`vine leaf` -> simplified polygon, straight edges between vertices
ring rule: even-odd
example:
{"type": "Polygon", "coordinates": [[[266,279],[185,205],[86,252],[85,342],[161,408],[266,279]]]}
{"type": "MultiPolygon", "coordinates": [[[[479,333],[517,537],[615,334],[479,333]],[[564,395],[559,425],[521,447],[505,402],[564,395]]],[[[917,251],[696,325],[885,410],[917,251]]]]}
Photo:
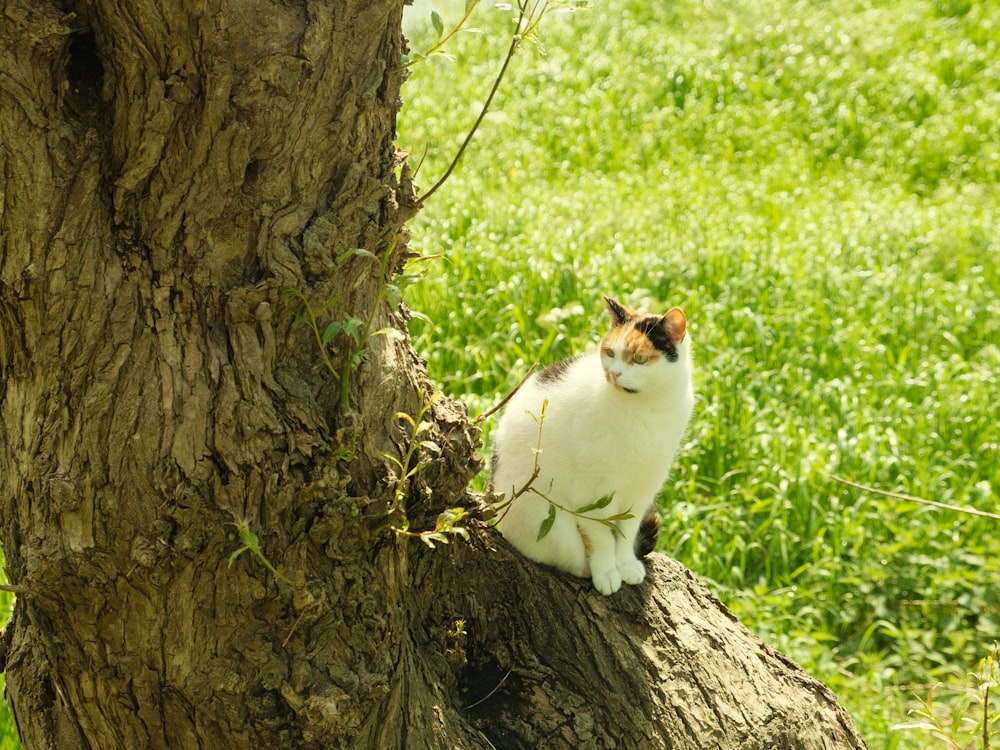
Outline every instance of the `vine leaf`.
{"type": "Polygon", "coordinates": [[[335,338],[341,331],[343,327],[341,321],[331,321],[324,330],[321,340],[324,345],[327,344],[335,338]]]}
{"type": "Polygon", "coordinates": [[[581,514],[605,508],[610,504],[614,496],[614,492],[605,496],[592,503],[579,508],[576,512],[581,514]]]}
{"type": "Polygon", "coordinates": [[[536,541],[540,541],[548,535],[555,521],[557,509],[555,505],[550,504],[548,514],[540,526],[536,541]]]}
{"type": "Polygon", "coordinates": [[[631,512],[626,511],[621,513],[615,514],[600,520],[611,522],[627,520],[631,519],[635,517],[631,512]]]}

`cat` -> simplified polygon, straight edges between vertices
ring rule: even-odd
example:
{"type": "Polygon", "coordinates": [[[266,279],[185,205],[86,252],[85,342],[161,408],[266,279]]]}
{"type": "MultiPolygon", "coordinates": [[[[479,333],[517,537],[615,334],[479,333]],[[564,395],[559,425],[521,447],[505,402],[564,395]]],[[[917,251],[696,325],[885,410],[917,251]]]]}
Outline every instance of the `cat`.
{"type": "Polygon", "coordinates": [[[607,596],[619,590],[622,583],[639,584],[647,571],[636,553],[647,554],[655,544],[658,527],[655,498],[667,476],[694,406],[691,347],[684,312],[676,307],[661,315],[640,313],[604,295],[611,326],[597,351],[562,360],[529,377],[510,399],[493,433],[492,490],[511,501],[499,509],[497,526],[505,538],[527,558],[591,579],[597,591],[607,596]],[[616,529],[598,520],[623,515],[632,517],[612,522],[616,529]]]}

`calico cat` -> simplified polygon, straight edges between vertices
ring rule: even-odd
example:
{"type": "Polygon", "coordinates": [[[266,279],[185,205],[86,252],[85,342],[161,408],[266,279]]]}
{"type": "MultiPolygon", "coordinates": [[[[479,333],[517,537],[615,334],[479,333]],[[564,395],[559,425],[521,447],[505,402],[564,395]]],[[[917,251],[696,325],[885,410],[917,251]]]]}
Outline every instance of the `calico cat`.
{"type": "Polygon", "coordinates": [[[606,596],[618,590],[623,582],[636,585],[645,578],[645,566],[637,556],[641,524],[652,525],[652,544],[646,543],[640,554],[651,552],[657,529],[655,497],[664,482],[694,407],[691,349],[684,312],[675,307],[662,316],[637,312],[605,295],[611,326],[597,351],[558,362],[531,376],[511,398],[494,432],[492,483],[495,492],[513,500],[498,512],[498,529],[526,557],[586,578],[589,574],[597,590],[606,596]],[[633,517],[613,522],[617,530],[599,520],[627,514],[633,517]],[[524,491],[537,466],[538,474],[524,491]]]}

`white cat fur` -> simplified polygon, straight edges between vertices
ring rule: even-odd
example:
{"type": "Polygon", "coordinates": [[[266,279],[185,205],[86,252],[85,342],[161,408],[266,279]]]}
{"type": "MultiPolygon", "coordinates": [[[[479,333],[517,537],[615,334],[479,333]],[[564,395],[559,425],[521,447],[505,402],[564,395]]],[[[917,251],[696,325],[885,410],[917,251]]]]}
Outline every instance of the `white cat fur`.
{"type": "MultiPolygon", "coordinates": [[[[604,518],[622,513],[631,513],[633,518],[617,522],[621,536],[603,524],[558,509],[551,530],[539,541],[539,531],[550,510],[550,503],[530,490],[517,497],[499,513],[498,529],[526,557],[584,577],[589,574],[596,588],[606,596],[618,590],[623,582],[638,585],[645,577],[645,565],[636,557],[634,546],[641,519],[651,507],[668,474],[693,409],[691,344],[682,312],[680,341],[674,341],[678,357],[674,363],[664,357],[650,364],[629,363],[623,356],[624,335],[614,345],[615,359],[599,349],[559,364],[565,369],[559,376],[546,379],[543,372],[530,377],[510,400],[494,433],[494,491],[510,497],[527,483],[534,471],[543,403],[548,402],[541,431],[540,473],[531,486],[563,507],[577,510],[613,493],[610,505],[585,515],[604,518]]],[[[614,322],[616,302],[606,298],[614,322]]],[[[619,305],[631,315],[636,312],[619,305]]]]}

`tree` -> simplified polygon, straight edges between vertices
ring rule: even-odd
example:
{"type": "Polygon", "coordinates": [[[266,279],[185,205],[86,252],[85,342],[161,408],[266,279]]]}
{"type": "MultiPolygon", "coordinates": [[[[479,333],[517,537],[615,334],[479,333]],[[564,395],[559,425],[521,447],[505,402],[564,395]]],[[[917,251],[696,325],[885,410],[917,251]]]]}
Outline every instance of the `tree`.
{"type": "Polygon", "coordinates": [[[0,493],[0,537],[18,606],[0,641],[10,703],[26,748],[351,747],[738,747],[857,748],[864,744],[830,692],[753,637],[681,565],[654,555],[651,582],[605,599],[586,583],[540,568],[516,555],[476,514],[465,485],[479,467],[477,434],[461,404],[436,397],[406,334],[407,314],[391,283],[408,258],[404,223],[418,208],[407,167],[393,145],[405,53],[399,0],[281,3],[235,0],[206,6],[200,2],[0,0],[0,493]],[[447,508],[468,509],[468,540],[432,548],[396,532],[454,527],[447,508]]]}

